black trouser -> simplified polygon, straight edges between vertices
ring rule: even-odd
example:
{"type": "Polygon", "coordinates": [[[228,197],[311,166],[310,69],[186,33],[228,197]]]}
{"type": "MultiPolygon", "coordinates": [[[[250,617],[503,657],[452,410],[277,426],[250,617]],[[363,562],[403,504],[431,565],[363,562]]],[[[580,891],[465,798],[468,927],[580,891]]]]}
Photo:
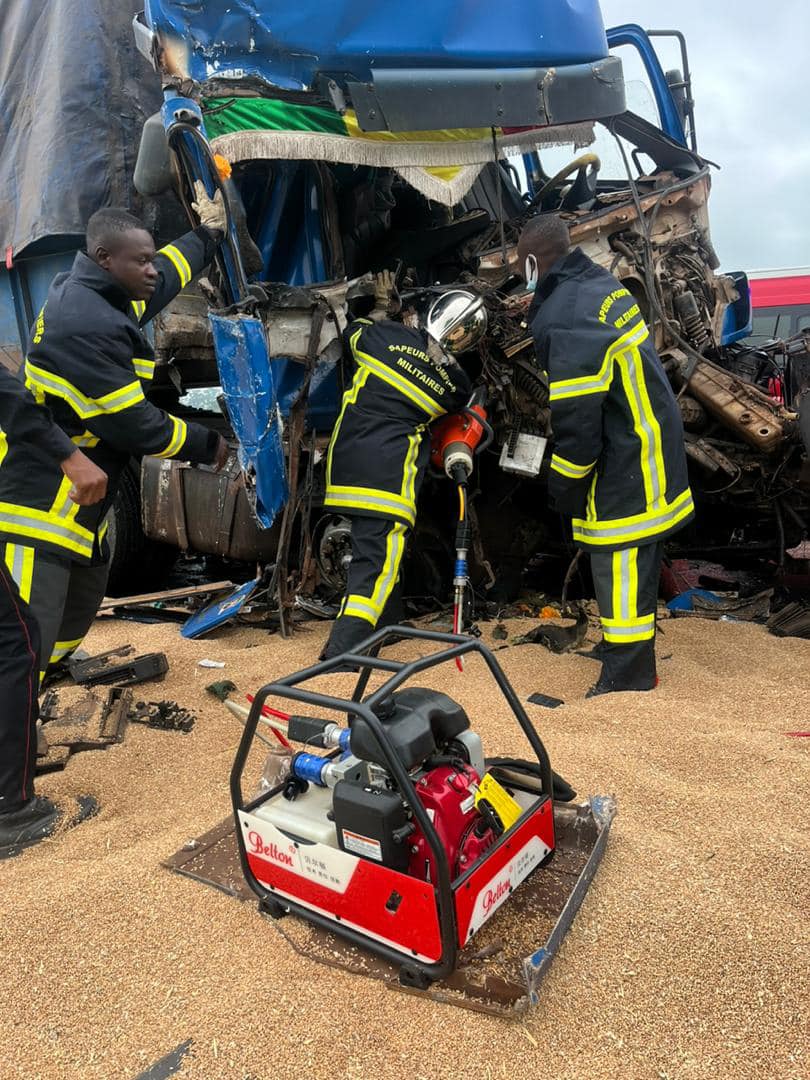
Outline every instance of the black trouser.
{"type": "Polygon", "coordinates": [[[0,813],[16,810],[33,796],[33,779],[36,760],[38,705],[39,657],[40,638],[37,623],[29,607],[23,600],[15,583],[4,562],[0,559],[0,688],[3,692],[0,707],[0,813]]]}
{"type": "Polygon", "coordinates": [[[79,646],[93,622],[104,594],[109,573],[109,561],[92,564],[78,563],[43,553],[32,547],[6,543],[3,553],[5,565],[14,578],[21,596],[28,604],[38,624],[41,647],[42,675],[49,664],[61,660],[79,646]]]}
{"type": "Polygon", "coordinates": [[[597,651],[603,666],[597,687],[606,690],[650,690],[656,685],[655,638],[658,589],[663,555],[663,543],[654,543],[607,553],[591,551],[591,568],[603,631],[603,642],[597,651]]]}
{"type": "Polygon", "coordinates": [[[393,625],[401,620],[402,612],[400,585],[400,569],[409,530],[405,524],[385,519],[358,515],[353,517],[351,529],[352,559],[348,569],[347,590],[327,643],[321,655],[322,659],[330,658],[353,649],[379,626],[393,625]]]}

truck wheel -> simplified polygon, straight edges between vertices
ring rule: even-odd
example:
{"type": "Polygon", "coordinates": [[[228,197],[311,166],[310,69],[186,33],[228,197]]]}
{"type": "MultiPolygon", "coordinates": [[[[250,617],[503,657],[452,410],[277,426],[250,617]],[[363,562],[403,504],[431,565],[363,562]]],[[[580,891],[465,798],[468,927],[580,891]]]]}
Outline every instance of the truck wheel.
{"type": "Polygon", "coordinates": [[[150,540],[145,536],[141,524],[141,517],[139,465],[134,463],[127,466],[121,475],[119,488],[109,521],[108,540],[111,552],[110,571],[107,593],[112,597],[131,595],[154,590],[162,586],[178,555],[177,548],[150,540]]]}

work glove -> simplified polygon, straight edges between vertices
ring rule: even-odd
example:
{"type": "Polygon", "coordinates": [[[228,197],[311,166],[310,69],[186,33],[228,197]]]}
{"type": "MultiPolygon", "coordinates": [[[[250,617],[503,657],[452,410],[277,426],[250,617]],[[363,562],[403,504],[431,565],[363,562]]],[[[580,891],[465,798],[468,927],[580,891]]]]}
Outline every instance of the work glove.
{"type": "Polygon", "coordinates": [[[402,303],[395,285],[395,275],[389,270],[383,270],[375,275],[375,286],[374,290],[375,302],[375,309],[382,311],[389,315],[393,315],[401,311],[402,303]]]}
{"type": "Polygon", "coordinates": [[[201,225],[211,230],[217,230],[224,234],[227,230],[227,218],[221,190],[217,190],[213,199],[208,196],[203,181],[197,180],[194,184],[194,189],[196,201],[192,203],[192,207],[199,217],[201,225]]]}

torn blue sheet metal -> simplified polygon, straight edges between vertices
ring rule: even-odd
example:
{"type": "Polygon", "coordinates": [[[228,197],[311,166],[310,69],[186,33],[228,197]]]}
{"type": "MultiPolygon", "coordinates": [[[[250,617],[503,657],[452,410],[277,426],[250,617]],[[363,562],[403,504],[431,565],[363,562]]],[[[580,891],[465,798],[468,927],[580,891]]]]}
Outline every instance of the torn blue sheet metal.
{"type": "Polygon", "coordinates": [[[292,5],[283,0],[207,0],[205,4],[188,0],[145,0],[145,18],[151,28],[187,43],[189,75],[200,83],[213,76],[240,78],[253,75],[281,88],[296,89],[312,85],[321,72],[368,82],[377,68],[512,68],[585,64],[607,57],[607,41],[598,0],[563,0],[529,4],[524,0],[501,0],[499,4],[461,3],[457,0],[411,0],[406,15],[400,0],[302,0],[292,5]]]}
{"type": "Polygon", "coordinates": [[[188,639],[194,639],[202,636],[223,625],[236,616],[258,589],[262,579],[255,579],[240,586],[229,595],[208,605],[203,609],[192,616],[181,626],[181,636],[188,639]]]}
{"type": "Polygon", "coordinates": [[[276,379],[270,358],[264,325],[259,318],[245,315],[224,316],[211,313],[209,317],[221,382],[232,427],[239,441],[239,461],[245,475],[247,490],[257,519],[263,527],[269,528],[288,497],[288,489],[276,379]]]}

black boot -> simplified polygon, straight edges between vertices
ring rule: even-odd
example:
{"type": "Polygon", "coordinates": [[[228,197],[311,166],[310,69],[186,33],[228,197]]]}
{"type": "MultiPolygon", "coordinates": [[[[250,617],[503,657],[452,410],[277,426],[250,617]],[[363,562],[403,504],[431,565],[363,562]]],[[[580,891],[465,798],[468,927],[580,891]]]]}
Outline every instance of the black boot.
{"type": "MultiPolygon", "coordinates": [[[[63,811],[48,798],[40,796],[35,796],[18,809],[0,815],[0,860],[18,855],[23,850],[53,835],[63,816],[63,811]]],[[[78,805],[68,824],[71,827],[94,815],[99,807],[93,796],[79,796],[76,800],[78,805]]]]}

